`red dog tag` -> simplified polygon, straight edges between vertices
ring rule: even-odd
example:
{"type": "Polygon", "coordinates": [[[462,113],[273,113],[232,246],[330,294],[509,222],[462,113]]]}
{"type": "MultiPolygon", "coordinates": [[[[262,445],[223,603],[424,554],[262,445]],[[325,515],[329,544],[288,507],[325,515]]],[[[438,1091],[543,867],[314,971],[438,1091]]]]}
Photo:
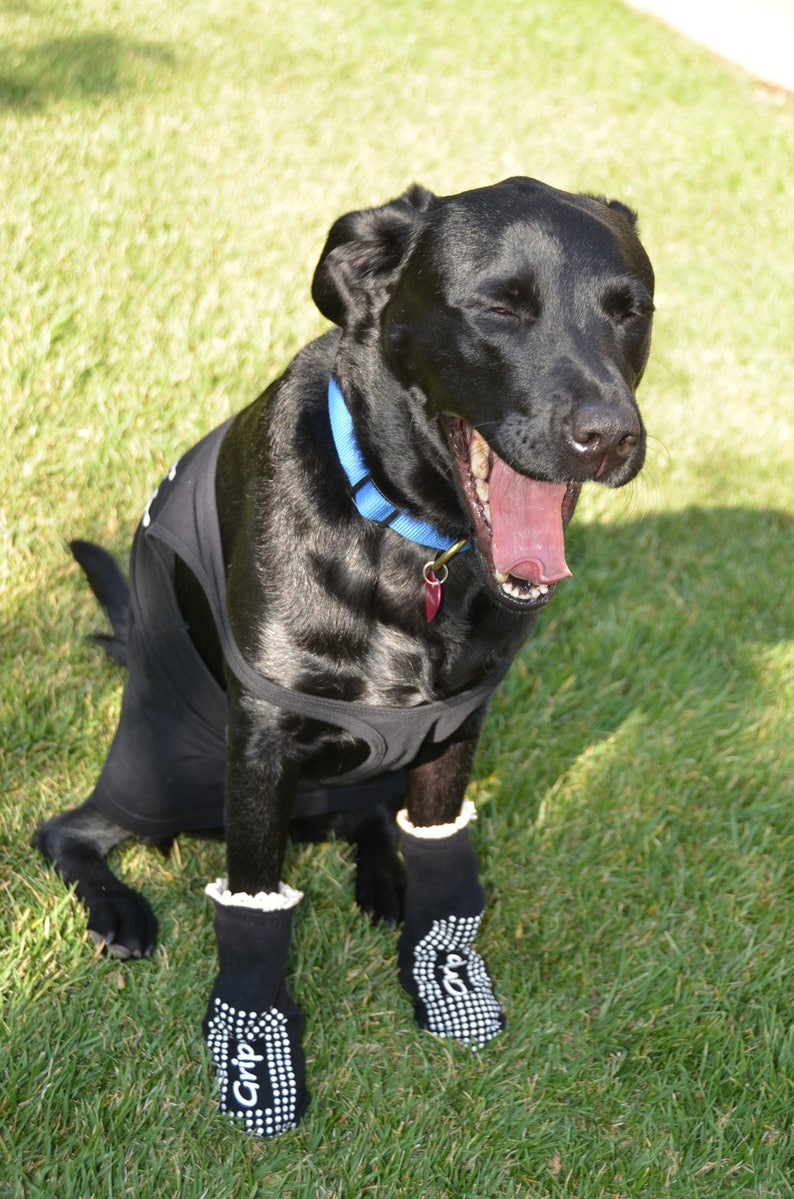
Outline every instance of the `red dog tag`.
{"type": "Polygon", "coordinates": [[[447,580],[449,573],[447,562],[467,545],[465,539],[461,539],[441,554],[435,559],[424,564],[423,571],[423,576],[425,583],[426,618],[428,623],[434,619],[440,607],[442,586],[447,580]]]}
{"type": "Polygon", "coordinates": [[[425,580],[425,595],[426,619],[429,624],[432,621],[438,612],[441,602],[442,585],[435,574],[432,569],[425,568],[424,576],[425,580]]]}

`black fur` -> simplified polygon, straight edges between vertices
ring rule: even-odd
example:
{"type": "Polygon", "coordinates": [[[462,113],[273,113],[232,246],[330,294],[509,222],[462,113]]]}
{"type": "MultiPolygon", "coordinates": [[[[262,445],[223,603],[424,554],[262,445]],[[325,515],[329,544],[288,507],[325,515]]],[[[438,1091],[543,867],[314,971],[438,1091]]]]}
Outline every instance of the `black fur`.
{"type": "MultiPolygon", "coordinates": [[[[221,451],[217,487],[232,629],[249,663],[287,687],[377,705],[411,706],[455,695],[513,657],[551,593],[513,599],[499,588],[460,459],[475,428],[498,456],[522,475],[570,485],[563,516],[569,519],[581,484],[592,479],[616,488],[634,477],[643,464],[645,433],[633,395],[648,361],[654,272],[637,236],[635,214],[618,202],[558,191],[523,177],[456,196],[438,197],[417,186],[383,207],[348,214],[332,225],[311,290],[319,309],[339,327],[307,346],[256,402],[235,418],[221,451]],[[378,487],[391,501],[450,536],[471,538],[476,548],[453,560],[438,619],[428,625],[423,612],[421,571],[428,551],[358,516],[330,440],[325,396],[332,372],[347,399],[365,460],[378,487]]],[[[280,880],[297,779],[350,769],[363,755],[349,734],[283,713],[249,696],[225,667],[205,598],[187,569],[179,570],[178,598],[194,642],[215,674],[226,682],[229,706],[226,834],[229,888],[236,892],[274,891],[280,880]]],[[[89,803],[42,826],[36,842],[87,904],[90,927],[120,954],[148,954],[154,942],[154,921],[147,903],[113,878],[103,857],[126,832],[105,822],[89,803]]],[[[399,918],[401,878],[390,815],[380,809],[360,819],[341,817],[336,826],[357,844],[359,901],[374,914],[393,921],[399,918]]],[[[406,804],[414,826],[454,820],[468,780],[483,713],[478,714],[465,738],[408,773],[406,804]]],[[[114,630],[105,647],[122,658],[126,612],[120,579],[89,544],[71,545],[110,615],[114,630]]]]}
{"type": "Polygon", "coordinates": [[[71,540],[69,547],[75,559],[83,569],[93,592],[106,612],[112,627],[112,634],[95,633],[91,636],[109,655],[125,666],[127,662],[127,639],[129,616],[130,592],[128,583],[115,561],[108,553],[92,543],[81,540],[71,540]]]}

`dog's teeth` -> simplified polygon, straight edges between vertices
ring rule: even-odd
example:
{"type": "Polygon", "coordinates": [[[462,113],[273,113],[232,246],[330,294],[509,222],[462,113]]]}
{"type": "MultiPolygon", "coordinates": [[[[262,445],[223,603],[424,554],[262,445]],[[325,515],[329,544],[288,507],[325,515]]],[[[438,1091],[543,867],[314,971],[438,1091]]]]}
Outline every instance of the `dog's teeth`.
{"type": "Polygon", "coordinates": [[[486,521],[490,526],[491,522],[491,512],[490,505],[486,502],[483,506],[483,513],[486,521]]]}
{"type": "Polygon", "coordinates": [[[510,576],[498,571],[494,571],[495,578],[504,594],[521,601],[536,601],[549,593],[550,587],[545,584],[533,584],[528,582],[523,586],[510,580],[510,576]]]}
{"type": "Polygon", "coordinates": [[[477,480],[484,480],[488,478],[489,470],[489,447],[478,431],[473,429],[470,446],[470,463],[472,473],[477,480]]]}
{"type": "Polygon", "coordinates": [[[488,483],[484,478],[478,477],[475,480],[475,484],[477,495],[481,502],[484,504],[488,503],[490,492],[488,483]]]}

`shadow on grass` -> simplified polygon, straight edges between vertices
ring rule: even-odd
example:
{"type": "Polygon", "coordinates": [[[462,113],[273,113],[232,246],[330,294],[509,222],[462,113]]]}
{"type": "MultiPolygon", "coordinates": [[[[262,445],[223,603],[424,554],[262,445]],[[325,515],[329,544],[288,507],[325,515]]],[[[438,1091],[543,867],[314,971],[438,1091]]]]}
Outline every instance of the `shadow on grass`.
{"type": "Polygon", "coordinates": [[[576,577],[562,586],[493,703],[480,754],[478,775],[493,780],[504,802],[520,794],[526,819],[535,819],[541,802],[575,763],[593,763],[593,769],[629,767],[633,744],[669,778],[700,768],[733,794],[748,792],[782,772],[781,670],[772,649],[794,637],[790,548],[794,522],[784,511],[696,507],[613,525],[574,523],[568,533],[568,560],[576,577]],[[777,741],[764,735],[766,718],[778,726],[777,741]]]}
{"type": "Polygon", "coordinates": [[[171,67],[177,60],[172,50],[156,43],[139,42],[103,32],[49,40],[33,46],[20,49],[8,46],[0,49],[0,107],[37,112],[47,104],[66,99],[97,100],[133,89],[142,73],[148,76],[152,67],[171,67]]]}

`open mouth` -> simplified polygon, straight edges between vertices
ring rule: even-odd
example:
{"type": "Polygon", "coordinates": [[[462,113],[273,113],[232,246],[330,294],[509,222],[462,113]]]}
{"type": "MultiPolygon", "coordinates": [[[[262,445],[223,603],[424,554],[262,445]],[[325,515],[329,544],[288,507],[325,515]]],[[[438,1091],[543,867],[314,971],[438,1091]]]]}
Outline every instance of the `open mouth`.
{"type": "Polygon", "coordinates": [[[564,530],[574,510],[581,485],[537,480],[517,473],[493,451],[478,430],[457,418],[446,418],[445,426],[465,498],[476,530],[478,548],[489,569],[497,597],[510,606],[524,609],[541,607],[553,594],[556,582],[571,575],[564,554],[564,530]]]}

